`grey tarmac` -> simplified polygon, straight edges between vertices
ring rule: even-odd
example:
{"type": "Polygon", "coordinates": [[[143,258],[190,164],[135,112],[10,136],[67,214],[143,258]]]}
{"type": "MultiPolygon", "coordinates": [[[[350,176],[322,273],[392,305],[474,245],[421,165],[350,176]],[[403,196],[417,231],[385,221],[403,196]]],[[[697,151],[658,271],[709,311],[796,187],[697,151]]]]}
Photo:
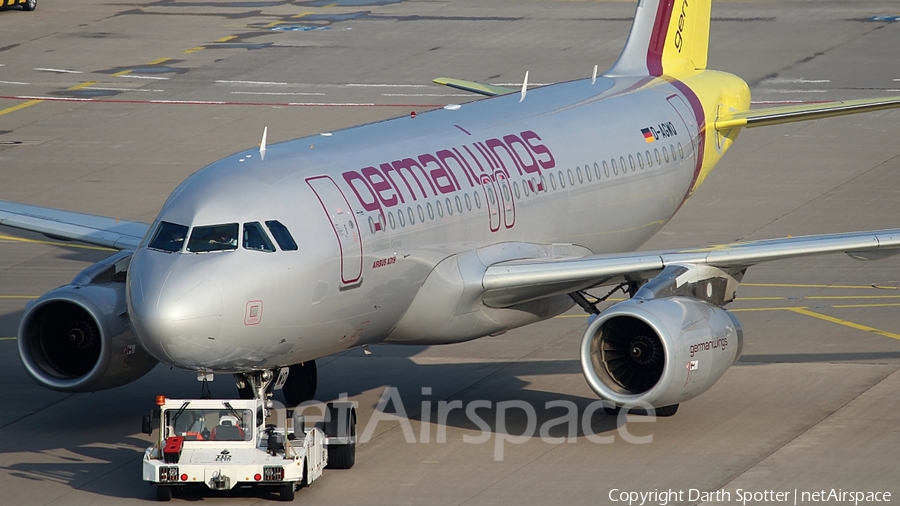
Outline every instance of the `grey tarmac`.
{"type": "MultiPolygon", "coordinates": [[[[900,257],[865,264],[837,255],[752,266],[731,307],[745,326],[744,357],[709,392],[681,406],[676,416],[647,423],[645,417],[628,416],[625,424],[598,411],[581,424],[581,416],[596,400],[580,373],[577,348],[588,319],[577,312],[491,338],[446,347],[372,347],[372,356],[358,350],[320,360],[318,400],[329,401],[345,393],[360,404],[360,431],[372,424],[372,437],[360,447],[354,469],[331,472],[296,495],[305,504],[623,504],[621,493],[684,492],[679,502],[689,503],[692,488],[724,504],[740,503],[738,491],[800,494],[834,490],[900,494],[896,448],[900,447],[900,257]],[[570,443],[563,424],[518,444],[503,443],[503,460],[495,460],[498,439],[522,434],[532,420],[538,429],[564,414],[550,402],[571,402],[579,411],[578,431],[570,443]],[[438,441],[437,407],[440,402],[491,403],[477,412],[490,426],[486,433],[459,409],[447,415],[444,443],[438,441]],[[392,391],[402,399],[413,438],[375,406],[392,391]],[[497,426],[498,403],[520,400],[536,408],[533,421],[524,410],[506,409],[503,432],[497,426]],[[653,440],[642,445],[628,442],[621,431],[653,440]]],[[[219,158],[258,144],[265,126],[271,143],[478,98],[430,83],[433,77],[449,76],[516,87],[527,71],[533,84],[582,78],[615,62],[629,28],[635,2],[338,0],[323,2],[255,1],[185,2],[41,0],[35,12],[0,8],[0,199],[143,221],[152,220],[170,192],[190,173],[219,158]]],[[[92,394],[62,394],[40,388],[23,372],[14,336],[26,301],[62,284],[109,253],[2,228],[0,242],[0,504],[136,504],[154,500],[154,490],[140,479],[140,458],[150,439],[140,433],[140,418],[152,408],[155,396],[196,397],[201,389],[193,374],[161,366],[131,385],[92,394]]],[[[677,215],[645,248],[696,246],[750,239],[897,227],[900,216],[900,112],[890,111],[751,130],[742,133],[734,148],[677,215]]],[[[749,82],[755,102],[834,100],[896,95],[900,85],[898,5],[887,1],[714,1],[709,67],[735,73],[749,82]]],[[[274,503],[276,494],[240,490],[229,494],[183,494],[173,501],[233,505],[274,503]]],[[[231,377],[216,377],[211,386],[214,397],[236,395],[231,377]]]]}

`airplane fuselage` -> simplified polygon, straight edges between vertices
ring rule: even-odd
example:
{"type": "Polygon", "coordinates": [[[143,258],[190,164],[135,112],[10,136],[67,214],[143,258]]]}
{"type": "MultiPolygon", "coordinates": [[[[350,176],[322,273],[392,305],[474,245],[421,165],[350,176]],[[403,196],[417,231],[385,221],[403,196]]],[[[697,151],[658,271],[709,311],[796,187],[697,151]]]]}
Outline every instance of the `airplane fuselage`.
{"type": "MultiPolygon", "coordinates": [[[[401,323],[438,263],[463,252],[511,244],[572,244],[590,254],[635,250],[657,232],[674,214],[734,140],[705,127],[721,107],[748,107],[749,93],[743,81],[727,74],[705,71],[678,81],[664,77],[581,80],[530,90],[524,100],[514,94],[268,146],[263,159],[257,150],[242,151],[196,172],[173,192],[131,263],[128,278],[128,314],[141,345],[160,361],[182,368],[227,373],[295,364],[373,342],[452,342],[414,339],[401,323]],[[228,224],[253,225],[280,221],[296,241],[298,250],[233,248],[207,252],[163,251],[148,247],[160,222],[193,228],[228,224]],[[703,101],[692,91],[703,87],[703,101]]],[[[459,340],[489,335],[507,324],[480,327],[473,322],[459,340]]],[[[569,307],[558,302],[520,321],[525,323],[552,316],[569,307]]],[[[453,308],[433,307],[436,320],[455,318],[453,308]]]]}

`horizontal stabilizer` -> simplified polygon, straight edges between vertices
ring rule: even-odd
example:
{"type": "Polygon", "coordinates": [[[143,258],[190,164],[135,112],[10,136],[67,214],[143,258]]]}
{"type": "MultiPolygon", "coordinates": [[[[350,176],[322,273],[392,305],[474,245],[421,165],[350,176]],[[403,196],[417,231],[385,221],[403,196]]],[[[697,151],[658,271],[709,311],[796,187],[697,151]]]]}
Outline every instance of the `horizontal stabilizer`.
{"type": "Polygon", "coordinates": [[[149,228],[148,224],[43,207],[0,201],[0,225],[41,233],[50,237],[83,242],[88,244],[121,250],[137,248],[149,228]]]}
{"type": "Polygon", "coordinates": [[[865,99],[774,107],[731,114],[720,116],[715,122],[715,129],[720,130],[743,127],[749,128],[836,116],[881,110],[900,107],[900,97],[895,96],[881,99],[865,99]]]}
{"type": "Polygon", "coordinates": [[[498,96],[518,92],[519,90],[498,86],[451,78],[440,77],[433,80],[434,83],[451,87],[488,96],[498,96]]]}

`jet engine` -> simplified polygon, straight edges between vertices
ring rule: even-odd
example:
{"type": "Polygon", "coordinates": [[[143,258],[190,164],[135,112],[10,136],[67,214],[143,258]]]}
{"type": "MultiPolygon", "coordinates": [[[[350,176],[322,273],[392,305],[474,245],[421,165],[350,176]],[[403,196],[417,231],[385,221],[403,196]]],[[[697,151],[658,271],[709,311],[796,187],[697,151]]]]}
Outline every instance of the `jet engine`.
{"type": "Polygon", "coordinates": [[[674,296],[645,300],[634,298],[614,305],[599,315],[587,328],[581,345],[581,365],[588,384],[598,396],[619,406],[642,402],[657,408],[671,406],[693,398],[710,388],[740,356],[743,344],[743,332],[740,323],[731,313],[709,302],[687,297],[674,296]]]}
{"type": "Polygon", "coordinates": [[[54,390],[69,392],[91,392],[123,385],[135,380],[150,371],[158,362],[139,346],[131,331],[126,308],[125,281],[132,251],[118,253],[86,269],[77,275],[70,284],[50,291],[28,305],[18,330],[18,344],[20,357],[28,373],[41,385],[54,390]]]}

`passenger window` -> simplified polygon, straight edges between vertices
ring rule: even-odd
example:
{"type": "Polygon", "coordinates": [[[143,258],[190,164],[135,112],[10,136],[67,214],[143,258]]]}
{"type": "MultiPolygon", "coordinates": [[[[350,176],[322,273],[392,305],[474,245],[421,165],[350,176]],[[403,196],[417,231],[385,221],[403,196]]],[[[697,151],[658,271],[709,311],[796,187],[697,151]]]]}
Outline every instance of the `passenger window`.
{"type": "Polygon", "coordinates": [[[182,250],[189,227],[166,222],[161,222],[158,227],[154,236],[148,247],[152,249],[169,252],[177,252],[182,250]]]}
{"type": "Polygon", "coordinates": [[[480,209],[481,208],[481,204],[480,193],[476,190],[474,194],[474,197],[476,208],[480,209]]]}
{"type": "Polygon", "coordinates": [[[439,199],[436,203],[437,213],[440,219],[444,216],[444,213],[442,204],[440,200],[439,199]]]}
{"type": "Polygon", "coordinates": [[[533,184],[531,180],[527,181],[523,184],[523,191],[525,196],[527,197],[530,195],[530,191],[529,187],[533,184]]]}
{"type": "MultiPolygon", "coordinates": [[[[451,201],[448,196],[445,200],[446,207],[447,209],[448,215],[452,216],[453,214],[453,209],[451,201]]],[[[492,202],[494,201],[493,196],[493,194],[491,194],[492,198],[492,202]]]]}
{"type": "Polygon", "coordinates": [[[462,205],[460,197],[458,195],[455,197],[456,207],[458,212],[462,213],[462,205]]]}
{"type": "MultiPolygon", "coordinates": [[[[584,170],[585,176],[588,182],[592,181],[592,177],[590,169],[588,165],[587,164],[584,166],[584,170]]],[[[579,171],[579,177],[581,174],[580,169],[579,171]]]]}
{"type": "MultiPolygon", "coordinates": [[[[242,245],[244,249],[269,252],[274,252],[275,248],[263,229],[262,225],[258,222],[252,222],[243,224],[243,241],[242,245]]],[[[370,226],[374,234],[374,222],[370,216],[370,226]]]]}
{"type": "Polygon", "coordinates": [[[541,183],[541,187],[542,187],[544,192],[546,193],[548,191],[547,189],[547,185],[545,177],[542,174],[540,177],[541,183]]]}
{"type": "Polygon", "coordinates": [[[405,218],[404,214],[402,210],[398,210],[397,215],[397,217],[400,227],[405,227],[405,218]]]}
{"type": "Polygon", "coordinates": [[[188,251],[197,253],[202,252],[223,251],[236,250],[238,243],[238,235],[239,227],[237,223],[199,227],[194,227],[191,233],[190,239],[187,246],[188,251]]]}
{"type": "Polygon", "coordinates": [[[676,151],[674,145],[671,145],[671,143],[669,148],[673,162],[676,160],[676,151]]]}
{"type": "Polygon", "coordinates": [[[388,219],[390,226],[392,230],[396,229],[396,223],[394,217],[393,212],[389,212],[388,215],[388,219]]]}
{"type": "Polygon", "coordinates": [[[520,193],[519,189],[518,182],[514,182],[513,184],[513,188],[516,200],[520,198],[520,193]]]}
{"type": "Polygon", "coordinates": [[[421,205],[418,205],[417,208],[419,219],[420,221],[424,223],[425,219],[424,215],[424,211],[421,205]]]}
{"type": "Polygon", "coordinates": [[[556,182],[554,174],[551,173],[549,176],[550,183],[553,190],[556,190],[556,182]]]}
{"type": "Polygon", "coordinates": [[[409,218],[409,222],[411,226],[415,224],[415,219],[413,211],[411,207],[408,207],[407,213],[409,218]]]}
{"type": "Polygon", "coordinates": [[[298,247],[287,228],[280,222],[276,220],[271,220],[265,222],[265,223],[279,247],[283,251],[294,251],[298,249],[298,247]]]}
{"type": "Polygon", "coordinates": [[[568,169],[567,172],[570,185],[574,186],[575,182],[574,181],[573,173],[571,169],[568,169]]]}
{"type": "Polygon", "coordinates": [[[645,152],[645,156],[649,167],[652,167],[653,165],[653,161],[650,154],[649,150],[646,150],[645,152]]]}
{"type": "Polygon", "coordinates": [[[604,160],[602,163],[603,163],[603,168],[605,176],[608,178],[610,174],[609,169],[609,167],[607,161],[604,160]]]}
{"type": "Polygon", "coordinates": [[[611,159],[610,163],[611,163],[613,174],[617,176],[618,175],[618,171],[615,159],[611,159]]]}
{"type": "Polygon", "coordinates": [[[594,170],[596,177],[598,180],[598,182],[601,178],[600,169],[598,163],[595,162],[593,165],[594,170]]]}
{"type": "Polygon", "coordinates": [[[666,163],[669,163],[669,154],[667,149],[664,145],[662,149],[664,159],[666,163]]]}
{"type": "Polygon", "coordinates": [[[644,162],[641,154],[639,153],[637,153],[637,159],[639,167],[642,169],[644,168],[644,162]]]}
{"type": "Polygon", "coordinates": [[[627,173],[627,168],[624,157],[622,157],[620,156],[619,160],[619,164],[622,170],[623,174],[627,173]]]}
{"type": "Polygon", "coordinates": [[[681,143],[678,144],[679,155],[681,159],[684,159],[684,156],[683,147],[681,143]]]}
{"type": "Polygon", "coordinates": [[[467,210],[471,211],[472,209],[471,198],[469,194],[467,192],[464,196],[467,210]]]}
{"type": "Polygon", "coordinates": [[[428,202],[426,208],[427,206],[427,210],[430,221],[434,219],[434,211],[433,206],[431,202],[428,202]]]}
{"type": "Polygon", "coordinates": [[[654,149],[655,160],[657,164],[661,164],[661,160],[659,151],[658,149],[654,149]]]}
{"type": "Polygon", "coordinates": [[[636,171],[636,167],[635,162],[633,155],[629,154],[629,163],[630,167],[633,172],[636,171]]]}

